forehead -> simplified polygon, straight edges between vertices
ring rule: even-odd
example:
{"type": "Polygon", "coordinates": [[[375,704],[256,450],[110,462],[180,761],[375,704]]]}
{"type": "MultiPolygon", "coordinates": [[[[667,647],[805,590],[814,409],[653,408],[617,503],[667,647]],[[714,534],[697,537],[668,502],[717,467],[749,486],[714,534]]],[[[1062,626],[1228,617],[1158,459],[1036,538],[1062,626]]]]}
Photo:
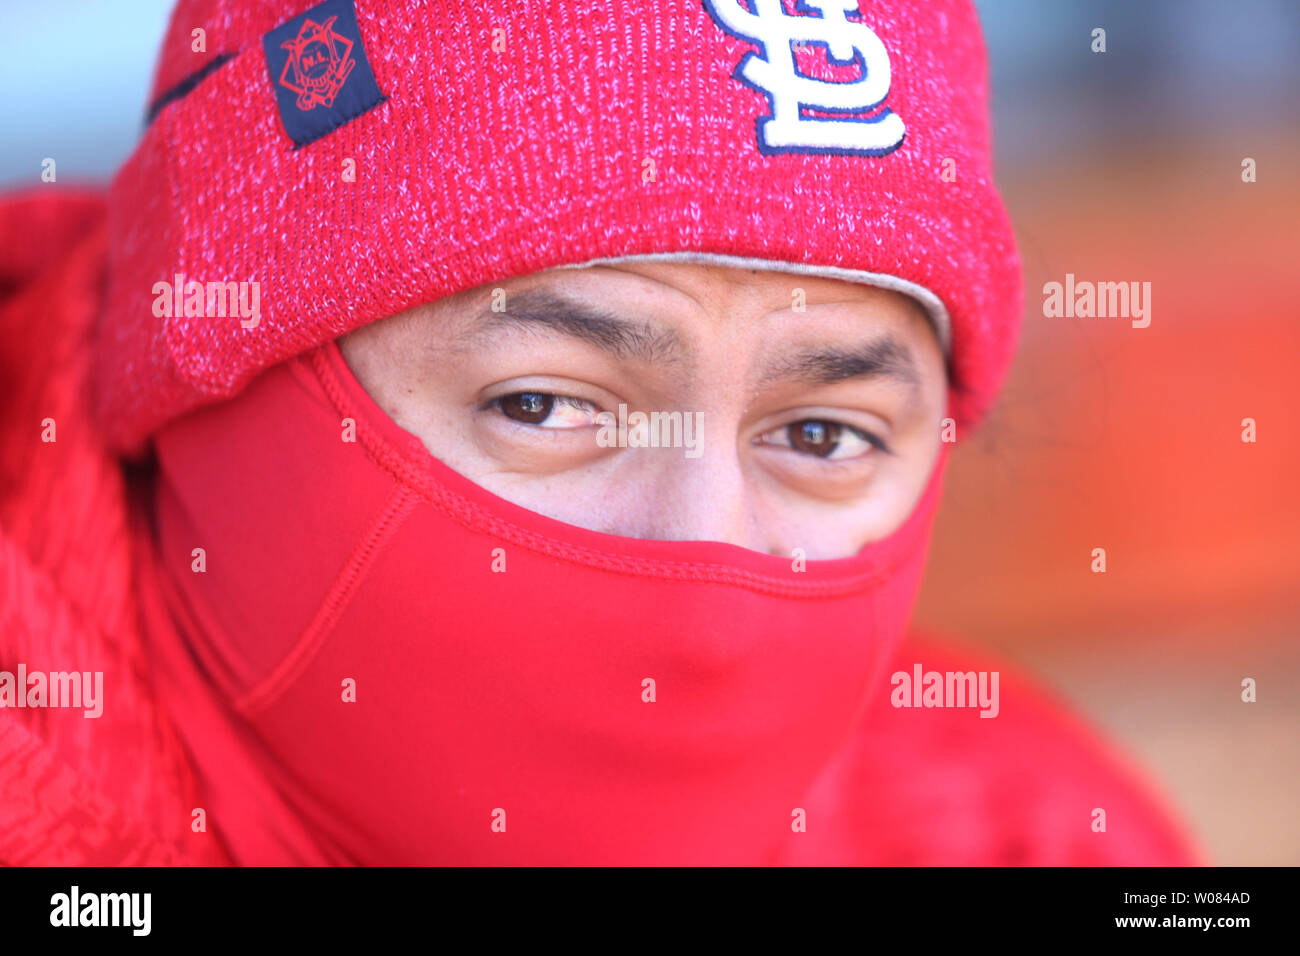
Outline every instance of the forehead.
{"type": "Polygon", "coordinates": [[[906,294],[864,283],[766,268],[742,268],[712,264],[618,260],[579,267],[567,266],[514,277],[463,291],[410,311],[413,322],[401,323],[417,339],[406,344],[458,352],[488,348],[533,348],[548,340],[553,347],[594,346],[622,359],[678,371],[727,356],[726,361],[756,368],[785,363],[790,356],[819,350],[826,355],[874,349],[879,339],[889,338],[926,377],[945,378],[945,361],[940,336],[924,306],[906,294]]]}
{"type": "Polygon", "coordinates": [[[902,327],[920,324],[933,329],[929,307],[908,294],[865,282],[789,271],[771,264],[755,267],[678,262],[630,261],[575,267],[562,267],[522,276],[501,285],[507,292],[543,288],[605,307],[614,305],[675,323],[703,316],[717,319],[750,318],[782,313],[804,314],[804,328],[835,322],[836,313],[861,323],[865,317],[884,325],[902,327]]]}
{"type": "Polygon", "coordinates": [[[639,265],[635,266],[553,270],[523,277],[466,301],[455,336],[461,349],[502,348],[510,341],[531,350],[540,349],[539,335],[554,344],[571,343],[621,362],[662,369],[689,378],[706,370],[746,368],[750,377],[773,383],[830,384],[843,381],[876,379],[916,389],[925,378],[942,377],[942,357],[925,313],[918,304],[899,293],[830,279],[692,265],[639,265]]]}

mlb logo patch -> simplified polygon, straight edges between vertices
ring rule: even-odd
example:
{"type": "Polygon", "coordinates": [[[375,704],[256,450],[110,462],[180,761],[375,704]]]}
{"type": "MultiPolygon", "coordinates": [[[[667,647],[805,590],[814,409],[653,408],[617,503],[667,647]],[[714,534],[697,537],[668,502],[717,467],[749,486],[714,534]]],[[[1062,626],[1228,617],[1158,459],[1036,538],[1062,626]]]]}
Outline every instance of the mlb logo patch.
{"type": "Polygon", "coordinates": [[[353,0],[327,0],[264,34],[263,45],[283,127],[297,148],[315,141],[384,101],[369,64],[359,30],[353,0]]]}

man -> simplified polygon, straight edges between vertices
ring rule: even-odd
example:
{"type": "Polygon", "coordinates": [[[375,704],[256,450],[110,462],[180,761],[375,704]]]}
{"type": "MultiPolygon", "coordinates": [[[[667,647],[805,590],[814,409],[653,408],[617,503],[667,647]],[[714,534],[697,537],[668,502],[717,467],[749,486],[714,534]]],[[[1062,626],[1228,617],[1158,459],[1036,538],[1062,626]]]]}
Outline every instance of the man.
{"type": "Polygon", "coordinates": [[[962,438],[989,407],[1013,350],[1020,291],[1016,248],[989,171],[984,52],[967,3],[841,2],[488,3],[469,10],[383,2],[195,1],[179,4],[163,46],[148,129],[108,195],[106,228],[94,198],[9,205],[6,235],[33,247],[14,267],[4,325],[16,411],[7,422],[4,556],[16,598],[1,654],[34,670],[104,672],[104,718],[75,723],[59,710],[24,709],[4,724],[7,781],[0,856],[5,862],[458,863],[1186,863],[1196,856],[1154,798],[1088,733],[1003,668],[904,638],[952,434],[962,438]]]}

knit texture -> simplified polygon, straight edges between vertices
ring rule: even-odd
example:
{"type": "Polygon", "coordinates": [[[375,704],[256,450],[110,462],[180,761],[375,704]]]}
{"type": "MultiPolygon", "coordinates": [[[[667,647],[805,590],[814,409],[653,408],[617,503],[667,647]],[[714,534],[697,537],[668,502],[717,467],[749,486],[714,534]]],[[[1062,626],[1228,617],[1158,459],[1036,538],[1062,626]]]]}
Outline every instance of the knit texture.
{"type": "MultiPolygon", "coordinates": [[[[168,98],[112,186],[110,198],[110,289],[96,351],[96,405],[109,441],[122,452],[136,449],[162,424],[189,409],[237,394],[258,372],[359,326],[483,283],[603,258],[693,251],[896,276],[938,296],[951,322],[950,372],[958,420],[975,422],[991,404],[1013,350],[1021,296],[1016,245],[991,177],[985,53],[975,13],[967,0],[861,0],[860,16],[888,53],[891,82],[884,104],[907,128],[902,144],[886,155],[763,151],[757,122],[773,112],[768,96],[733,75],[747,53],[762,55],[760,44],[726,31],[699,0],[655,2],[506,0],[472,3],[355,0],[360,39],[384,101],[298,149],[284,129],[262,36],[311,7],[310,0],[181,0],[166,33],[153,96],[162,100],[213,61],[228,56],[183,95],[168,98]],[[155,285],[179,275],[199,282],[259,282],[260,322],[247,329],[237,316],[155,316],[155,285]],[[205,52],[192,52],[197,28],[205,29],[205,52]]],[[[841,81],[860,67],[832,63],[823,48],[811,45],[796,55],[805,75],[841,81]]],[[[786,13],[809,18],[815,11],[784,0],[786,13]]]]}

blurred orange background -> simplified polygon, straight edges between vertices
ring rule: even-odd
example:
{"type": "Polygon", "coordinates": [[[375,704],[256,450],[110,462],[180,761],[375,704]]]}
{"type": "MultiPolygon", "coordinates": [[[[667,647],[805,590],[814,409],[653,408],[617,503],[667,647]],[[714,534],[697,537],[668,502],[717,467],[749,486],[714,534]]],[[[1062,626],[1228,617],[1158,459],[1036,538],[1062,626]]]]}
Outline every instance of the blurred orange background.
{"type": "MultiPolygon", "coordinates": [[[[1036,24],[1042,50],[1024,62],[1026,20],[1007,17],[1009,6],[1032,18],[1024,4],[983,3],[996,92],[1028,76],[1039,88],[995,95],[999,183],[1017,230],[1025,269],[1026,299],[1019,354],[997,411],[974,436],[959,436],[916,624],[994,649],[1038,675],[1140,761],[1172,799],[1215,864],[1300,864],[1300,421],[1300,131],[1295,58],[1270,66],[1278,35],[1294,38],[1300,7],[1261,3],[1233,9],[1245,15],[1216,54],[1236,69],[1199,57],[1208,39],[1177,40],[1201,4],[1151,4],[1134,19],[1114,4],[1082,4],[1085,15],[1036,24]],[[1135,328],[1124,318],[1046,318],[1043,283],[1080,280],[1152,282],[1150,327],[1135,328]],[[1175,81],[1182,68],[1218,74],[1212,97],[1175,81]],[[1033,63],[1055,44],[1072,46],[1045,75],[1033,63]],[[1106,55],[1088,49],[1092,26],[1109,25],[1106,55]],[[1257,680],[1257,703],[1240,700],[1245,677],[1257,680]],[[1257,182],[1241,181],[1245,157],[1256,159],[1257,182]],[[1107,572],[1093,573],[1093,548],[1105,548],[1107,572]],[[1256,420],[1257,442],[1241,441],[1245,418],[1256,420]]],[[[1217,30],[1226,12],[1221,8],[1203,27],[1217,30]]]]}

